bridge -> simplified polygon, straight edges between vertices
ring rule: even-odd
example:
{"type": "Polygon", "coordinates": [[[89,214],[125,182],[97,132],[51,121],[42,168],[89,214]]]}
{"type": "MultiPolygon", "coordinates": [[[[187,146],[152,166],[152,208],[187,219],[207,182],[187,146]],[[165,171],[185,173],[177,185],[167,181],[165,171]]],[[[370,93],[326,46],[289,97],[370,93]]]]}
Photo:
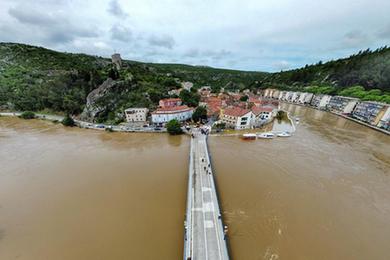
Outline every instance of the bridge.
{"type": "Polygon", "coordinates": [[[227,260],[229,258],[226,240],[226,229],[223,224],[211,164],[207,144],[207,136],[195,128],[192,133],[190,153],[188,192],[187,197],[187,207],[185,224],[184,247],[184,260],[227,260]]]}

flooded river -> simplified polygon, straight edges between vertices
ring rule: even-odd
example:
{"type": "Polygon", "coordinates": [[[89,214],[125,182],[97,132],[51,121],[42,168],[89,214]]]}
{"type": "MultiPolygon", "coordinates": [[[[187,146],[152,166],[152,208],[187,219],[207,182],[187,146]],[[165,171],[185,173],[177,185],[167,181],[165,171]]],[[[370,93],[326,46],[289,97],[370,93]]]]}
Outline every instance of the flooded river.
{"type": "Polygon", "coordinates": [[[0,259],[72,259],[178,259],[182,258],[183,236],[183,225],[185,208],[189,142],[186,136],[173,137],[163,134],[133,134],[109,133],[75,128],[71,129],[43,121],[26,121],[18,119],[1,117],[0,122],[0,259]]]}
{"type": "Polygon", "coordinates": [[[237,137],[212,137],[210,143],[225,220],[228,224],[232,259],[390,259],[389,243],[390,239],[390,137],[366,127],[328,113],[293,105],[284,105],[284,109],[301,120],[293,137],[268,140],[244,141],[237,137]]]}
{"type": "MultiPolygon", "coordinates": [[[[0,259],[182,259],[183,225],[186,199],[189,141],[186,136],[173,137],[163,134],[140,134],[108,133],[89,130],[63,128],[50,122],[0,118],[0,259]]],[[[225,220],[228,224],[232,259],[390,259],[389,243],[390,239],[390,137],[337,116],[305,107],[285,105],[284,109],[301,120],[293,137],[268,140],[244,141],[237,137],[210,137],[210,146],[225,220]]],[[[282,122],[273,128],[281,132],[288,124],[282,122]]]]}

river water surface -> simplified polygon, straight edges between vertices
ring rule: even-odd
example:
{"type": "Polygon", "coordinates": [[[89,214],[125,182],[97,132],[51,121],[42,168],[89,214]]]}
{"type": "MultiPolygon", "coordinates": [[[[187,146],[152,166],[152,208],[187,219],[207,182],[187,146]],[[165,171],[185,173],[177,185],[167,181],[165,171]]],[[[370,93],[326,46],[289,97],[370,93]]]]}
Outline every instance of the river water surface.
{"type": "Polygon", "coordinates": [[[183,226],[186,198],[187,169],[189,142],[186,136],[173,137],[163,134],[139,134],[109,133],[75,128],[71,129],[48,122],[35,120],[27,121],[19,119],[1,117],[0,122],[0,259],[70,259],[178,259],[182,258],[183,236],[183,226]]]}
{"type": "Polygon", "coordinates": [[[211,137],[210,143],[225,220],[229,227],[230,246],[233,259],[390,259],[389,243],[390,239],[390,137],[335,115],[309,108],[285,104],[283,108],[301,119],[294,136],[287,138],[277,138],[270,140],[244,141],[237,137],[211,137]]]}
{"type": "MultiPolygon", "coordinates": [[[[186,199],[189,141],[187,137],[170,137],[166,135],[110,133],[78,129],[71,129],[43,121],[0,118],[0,259],[182,259],[183,225],[186,199]]],[[[291,115],[300,117],[300,123],[292,137],[269,140],[244,141],[237,137],[210,137],[210,146],[225,220],[228,224],[232,259],[248,260],[267,259],[390,259],[390,137],[332,114],[298,106],[284,105],[291,115]]],[[[279,131],[286,127],[286,123],[273,127],[279,131]]]]}

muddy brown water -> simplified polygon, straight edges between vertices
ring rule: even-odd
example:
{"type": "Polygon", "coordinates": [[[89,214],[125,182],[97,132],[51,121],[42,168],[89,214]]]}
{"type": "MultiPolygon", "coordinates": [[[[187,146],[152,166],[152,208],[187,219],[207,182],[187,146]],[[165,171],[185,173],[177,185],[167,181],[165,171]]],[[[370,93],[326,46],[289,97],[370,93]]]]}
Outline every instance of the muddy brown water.
{"type": "MultiPolygon", "coordinates": [[[[189,141],[187,137],[171,137],[167,135],[110,133],[88,130],[64,128],[49,122],[35,120],[29,121],[1,117],[0,122],[0,259],[182,259],[183,226],[186,198],[189,141]]],[[[328,113],[294,105],[283,105],[285,109],[301,119],[293,137],[268,140],[244,141],[237,137],[210,137],[210,146],[224,218],[228,225],[232,259],[390,259],[389,243],[390,235],[390,137],[345,119],[328,113]]],[[[282,130],[287,122],[275,128],[282,130]]]]}
{"type": "Polygon", "coordinates": [[[70,129],[48,122],[35,120],[27,121],[19,119],[1,117],[0,122],[0,259],[178,259],[182,258],[183,236],[183,225],[186,197],[187,170],[189,143],[186,136],[171,137],[164,134],[140,134],[108,133],[90,130],[70,129]]]}
{"type": "Polygon", "coordinates": [[[389,243],[390,239],[390,137],[335,115],[309,108],[284,104],[283,108],[300,118],[300,122],[293,137],[268,140],[244,141],[237,137],[216,137],[209,139],[225,221],[228,223],[232,259],[390,259],[389,243]]]}

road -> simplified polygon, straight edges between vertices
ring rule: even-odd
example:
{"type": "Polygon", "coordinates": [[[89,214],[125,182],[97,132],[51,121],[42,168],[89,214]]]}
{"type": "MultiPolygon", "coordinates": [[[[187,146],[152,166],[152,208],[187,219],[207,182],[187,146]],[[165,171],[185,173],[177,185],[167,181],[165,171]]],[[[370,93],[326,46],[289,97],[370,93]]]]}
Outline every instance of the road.
{"type": "Polygon", "coordinates": [[[189,172],[189,181],[187,207],[185,243],[185,247],[184,260],[211,260],[218,259],[222,260],[229,259],[223,224],[216,191],[211,164],[208,153],[206,135],[201,134],[196,128],[193,132],[194,136],[191,141],[190,167],[189,172]]]}

